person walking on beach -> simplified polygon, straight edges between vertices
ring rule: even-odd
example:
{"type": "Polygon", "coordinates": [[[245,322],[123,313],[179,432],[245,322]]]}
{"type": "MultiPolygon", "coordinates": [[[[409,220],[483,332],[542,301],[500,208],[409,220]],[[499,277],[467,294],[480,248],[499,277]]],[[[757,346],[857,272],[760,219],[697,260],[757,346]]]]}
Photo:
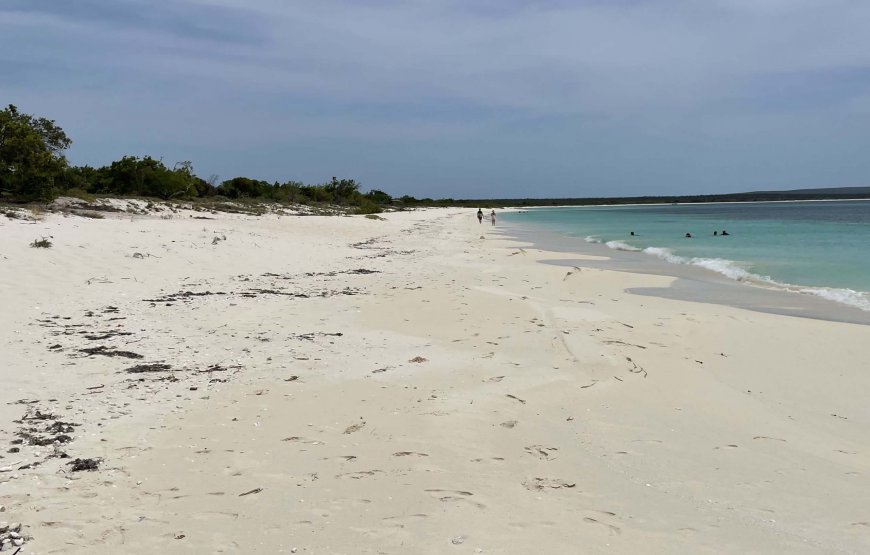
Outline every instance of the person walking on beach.
{"type": "Polygon", "coordinates": [[[494,210],[492,210],[491,213],[490,218],[491,216],[491,222],[492,226],[495,226],[496,222],[496,214],[494,210]]]}
{"type": "Polygon", "coordinates": [[[477,218],[479,222],[479,224],[482,224],[483,214],[482,209],[479,208],[478,212],[477,210],[477,218]]]}

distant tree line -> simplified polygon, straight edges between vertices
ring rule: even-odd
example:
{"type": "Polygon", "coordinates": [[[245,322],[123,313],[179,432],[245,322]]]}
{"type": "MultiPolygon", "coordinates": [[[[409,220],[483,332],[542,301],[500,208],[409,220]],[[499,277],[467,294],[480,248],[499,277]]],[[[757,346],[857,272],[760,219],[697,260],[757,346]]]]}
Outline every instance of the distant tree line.
{"type": "MultiPolygon", "coordinates": [[[[497,206],[526,207],[583,206],[595,206],[629,204],[677,204],[743,202],[757,202],[807,200],[870,199],[870,192],[834,193],[815,192],[811,193],[783,192],[756,192],[702,195],[615,197],[540,198],[486,199],[477,199],[449,200],[451,206],[479,207],[497,206]]],[[[434,201],[434,205],[440,205],[445,201],[434,201]]]]}
{"type": "Polygon", "coordinates": [[[0,200],[23,201],[47,201],[65,194],[151,197],[166,200],[189,200],[198,198],[217,197],[302,204],[328,204],[344,206],[361,213],[376,213],[395,202],[417,202],[413,197],[403,197],[396,201],[388,194],[375,188],[363,194],[356,180],[332,178],[328,183],[310,185],[295,181],[271,183],[246,177],[237,177],[218,183],[216,176],[207,181],[194,174],[192,164],[187,161],[168,167],[163,161],[149,157],[125,156],[104,167],[70,166],[63,153],[72,142],[61,128],[52,120],[21,113],[14,105],[0,111],[0,200]]]}
{"type": "Polygon", "coordinates": [[[344,206],[359,213],[378,213],[385,207],[440,206],[492,207],[503,206],[530,206],[721,202],[778,200],[799,200],[845,198],[870,198],[870,193],[810,191],[760,192],[717,195],[620,197],[542,199],[538,198],[514,199],[418,199],[407,195],[397,198],[375,188],[363,194],[356,180],[332,178],[330,182],[313,185],[292,181],[271,183],[246,177],[236,177],[218,183],[216,175],[207,181],[194,174],[192,164],[186,161],[168,167],[163,161],[149,157],[126,156],[100,168],[69,165],[63,153],[73,143],[53,120],[21,113],[13,104],[0,111],[0,200],[19,201],[50,200],[64,194],[76,196],[101,195],[151,197],[167,200],[190,200],[198,198],[218,197],[301,204],[328,204],[344,206]]]}

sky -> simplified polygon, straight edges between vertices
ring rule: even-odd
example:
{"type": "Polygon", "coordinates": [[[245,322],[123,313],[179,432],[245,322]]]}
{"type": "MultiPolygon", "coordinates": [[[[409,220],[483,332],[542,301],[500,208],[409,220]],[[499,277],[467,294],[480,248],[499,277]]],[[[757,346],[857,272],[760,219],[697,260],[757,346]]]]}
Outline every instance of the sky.
{"type": "Polygon", "coordinates": [[[367,189],[432,198],[566,197],[712,193],[870,184],[870,2],[864,0],[392,0],[3,0],[0,4],[0,103],[55,120],[73,140],[69,162],[99,166],[126,155],[161,157],[169,165],[188,159],[202,178],[246,176],[271,181],[327,182],[332,176],[354,178],[367,189]]]}

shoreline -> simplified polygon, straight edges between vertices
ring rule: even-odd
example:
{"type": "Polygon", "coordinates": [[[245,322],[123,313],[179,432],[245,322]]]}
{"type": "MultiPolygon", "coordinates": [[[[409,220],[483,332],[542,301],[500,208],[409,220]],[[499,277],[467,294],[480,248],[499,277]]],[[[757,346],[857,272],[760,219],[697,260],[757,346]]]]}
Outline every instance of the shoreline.
{"type": "MultiPolygon", "coordinates": [[[[814,286],[804,286],[763,279],[755,274],[749,279],[734,279],[720,272],[695,264],[669,261],[639,248],[628,249],[612,248],[605,243],[589,241],[579,237],[565,235],[530,224],[508,221],[505,226],[517,240],[527,241],[541,249],[564,253],[590,254],[609,259],[610,263],[600,261],[592,264],[597,267],[622,271],[666,275],[680,279],[670,288],[634,290],[636,294],[650,295],[696,302],[707,302],[772,313],[870,325],[870,310],[864,309],[851,302],[833,299],[824,293],[848,292],[860,294],[851,289],[814,286]]],[[[555,258],[548,262],[558,265],[571,265],[555,258]]]]}
{"type": "Polygon", "coordinates": [[[650,203],[630,203],[608,204],[564,205],[526,206],[510,206],[507,207],[518,211],[535,209],[558,208],[584,208],[607,207],[632,206],[665,206],[676,205],[681,206],[704,205],[729,204],[752,204],[775,203],[825,202],[854,202],[859,201],[870,202],[870,198],[838,198],[834,199],[800,199],[778,200],[738,201],[715,201],[693,202],[672,202],[650,203]]]}
{"type": "Polygon", "coordinates": [[[1,287],[15,293],[0,321],[6,388],[0,408],[4,442],[11,439],[36,411],[76,426],[59,448],[74,458],[101,458],[96,471],[71,472],[64,459],[42,458],[56,447],[24,445],[4,462],[43,460],[38,466],[0,473],[0,493],[10,521],[23,522],[26,551],[100,553],[206,552],[315,553],[571,552],[579,544],[592,553],[716,553],[724,551],[861,552],[870,547],[869,502],[853,493],[870,487],[870,419],[863,396],[870,380],[862,370],[864,327],[627,293],[635,289],[669,287],[674,277],[594,268],[588,256],[571,256],[579,270],[541,263],[559,255],[504,236],[504,227],[478,226],[472,210],[439,209],[382,215],[385,219],[221,215],[204,222],[188,218],[99,220],[52,215],[39,222],[0,224],[3,241],[1,287]],[[53,236],[53,249],[30,249],[26,243],[38,232],[53,236]],[[130,373],[139,364],[168,364],[172,369],[130,373]],[[140,354],[141,360],[104,354],[122,351],[140,354]]]}

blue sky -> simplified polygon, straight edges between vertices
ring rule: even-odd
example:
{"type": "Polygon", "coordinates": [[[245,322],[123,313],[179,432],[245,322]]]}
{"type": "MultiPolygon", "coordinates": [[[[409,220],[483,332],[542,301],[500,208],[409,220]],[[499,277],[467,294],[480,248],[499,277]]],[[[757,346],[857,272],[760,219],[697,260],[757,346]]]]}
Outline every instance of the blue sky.
{"type": "Polygon", "coordinates": [[[0,5],[0,102],[55,119],[75,141],[68,158],[75,164],[103,165],[126,154],[160,156],[169,164],[190,159],[198,175],[323,182],[334,176],[357,178],[365,187],[418,196],[454,197],[593,196],[729,192],[764,189],[870,184],[870,1],[857,0],[176,0],[167,3],[138,0],[4,0],[0,5]]]}

